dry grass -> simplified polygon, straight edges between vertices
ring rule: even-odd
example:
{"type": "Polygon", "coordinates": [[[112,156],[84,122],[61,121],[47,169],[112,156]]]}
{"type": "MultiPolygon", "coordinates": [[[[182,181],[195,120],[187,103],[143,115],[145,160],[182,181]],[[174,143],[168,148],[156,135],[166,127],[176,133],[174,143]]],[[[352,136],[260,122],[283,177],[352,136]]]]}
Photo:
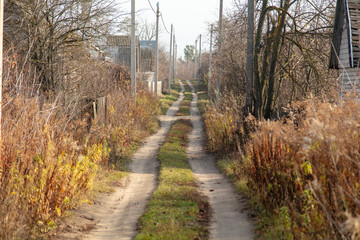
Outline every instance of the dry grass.
{"type": "Polygon", "coordinates": [[[37,239],[46,238],[56,227],[56,219],[64,215],[66,211],[75,207],[82,201],[81,196],[93,187],[93,181],[99,167],[122,170],[131,149],[135,148],[142,138],[158,128],[156,117],[159,112],[159,101],[146,92],[138,92],[136,101],[127,94],[127,84],[113,90],[108,101],[108,119],[104,122],[94,121],[91,116],[91,110],[84,105],[79,107],[84,107],[76,117],[65,114],[64,107],[61,102],[62,96],[56,96],[50,93],[40,94],[36,92],[37,86],[31,84],[32,80],[36,75],[30,74],[31,66],[25,66],[21,71],[17,66],[17,61],[6,61],[5,68],[5,97],[3,101],[2,141],[0,167],[0,239],[37,239]]]}
{"type": "MultiPolygon", "coordinates": [[[[268,236],[273,236],[274,232],[269,234],[269,229],[276,230],[278,239],[359,239],[360,191],[359,185],[360,181],[360,104],[355,101],[349,101],[338,105],[311,100],[304,102],[296,103],[286,118],[278,121],[257,123],[257,130],[250,134],[250,138],[244,140],[244,149],[237,159],[230,163],[225,163],[224,169],[231,168],[229,173],[241,184],[243,189],[258,196],[258,200],[267,211],[268,215],[276,216],[281,220],[265,223],[258,233],[268,236]],[[268,227],[275,222],[283,227],[268,227]],[[243,186],[245,177],[247,185],[243,186]]],[[[237,137],[241,138],[242,126],[231,125],[233,113],[229,109],[225,111],[218,108],[207,113],[218,122],[224,124],[222,129],[216,124],[207,124],[208,134],[214,134],[210,141],[210,147],[220,144],[229,144],[228,149],[232,151],[237,137]]]]}

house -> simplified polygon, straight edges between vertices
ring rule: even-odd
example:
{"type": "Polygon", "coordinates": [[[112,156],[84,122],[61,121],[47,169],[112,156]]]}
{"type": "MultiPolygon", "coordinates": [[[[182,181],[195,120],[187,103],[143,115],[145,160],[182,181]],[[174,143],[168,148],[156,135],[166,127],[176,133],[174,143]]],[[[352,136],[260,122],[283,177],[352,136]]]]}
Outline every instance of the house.
{"type": "Polygon", "coordinates": [[[358,0],[337,0],[334,28],[330,58],[330,68],[335,69],[339,69],[339,78],[340,76],[339,84],[341,97],[344,97],[347,92],[355,93],[358,99],[360,99],[360,4],[358,0]]]}
{"type": "Polygon", "coordinates": [[[155,55],[156,47],[156,41],[150,40],[141,40],[140,43],[140,48],[141,54],[140,52],[141,58],[140,63],[140,67],[143,72],[153,72],[154,70],[155,55]]]}
{"type": "MultiPolygon", "coordinates": [[[[131,37],[122,35],[108,35],[102,39],[99,47],[105,59],[108,59],[114,63],[123,64],[130,68],[131,64],[131,37]]],[[[140,70],[140,60],[141,56],[140,51],[140,42],[138,36],[136,39],[136,69],[138,73],[140,70]]]]}

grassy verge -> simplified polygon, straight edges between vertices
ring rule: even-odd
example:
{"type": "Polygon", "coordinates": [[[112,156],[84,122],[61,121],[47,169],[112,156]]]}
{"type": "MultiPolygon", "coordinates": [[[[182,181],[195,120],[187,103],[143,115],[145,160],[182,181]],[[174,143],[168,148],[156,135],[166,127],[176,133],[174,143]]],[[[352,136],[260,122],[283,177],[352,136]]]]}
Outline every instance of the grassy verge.
{"type": "Polygon", "coordinates": [[[187,84],[183,87],[185,87],[184,97],[185,96],[183,101],[181,102],[179,110],[176,115],[177,116],[189,116],[190,114],[190,103],[191,105],[192,96],[190,87],[187,84]]]}
{"type": "Polygon", "coordinates": [[[209,99],[207,90],[207,86],[203,84],[202,83],[199,87],[197,80],[192,80],[191,82],[193,85],[198,96],[198,104],[199,110],[202,116],[205,114],[207,104],[209,103],[209,99]]]}
{"type": "Polygon", "coordinates": [[[147,210],[141,218],[139,224],[140,233],[134,239],[206,239],[208,236],[207,226],[210,216],[209,205],[206,199],[197,189],[196,180],[190,168],[186,154],[186,147],[188,143],[187,135],[191,131],[192,127],[189,121],[183,120],[176,121],[167,136],[165,144],[159,149],[158,158],[161,163],[159,178],[159,184],[157,189],[152,196],[147,206],[147,210]]]}
{"type": "MultiPolygon", "coordinates": [[[[138,141],[134,142],[132,146],[125,149],[122,154],[114,157],[114,163],[110,168],[108,167],[100,166],[95,177],[91,193],[92,196],[96,196],[96,194],[101,193],[112,193],[115,191],[115,187],[119,186],[121,180],[125,177],[129,175],[129,165],[131,161],[133,155],[141,144],[140,138],[138,141]]],[[[140,136],[143,138],[150,134],[150,133],[140,136]]]]}
{"type": "Polygon", "coordinates": [[[177,100],[179,96],[180,89],[180,85],[178,81],[175,82],[175,87],[171,89],[171,93],[170,95],[168,94],[167,93],[162,96],[160,100],[161,104],[161,114],[164,115],[165,115],[168,109],[169,109],[173,102],[177,100]]]}

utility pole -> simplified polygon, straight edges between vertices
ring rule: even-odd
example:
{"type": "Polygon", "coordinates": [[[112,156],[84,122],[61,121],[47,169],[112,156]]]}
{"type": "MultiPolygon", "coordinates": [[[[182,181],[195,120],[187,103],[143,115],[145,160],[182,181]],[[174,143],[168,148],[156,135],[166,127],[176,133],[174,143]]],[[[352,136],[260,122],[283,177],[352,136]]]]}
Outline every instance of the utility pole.
{"type": "Polygon", "coordinates": [[[172,59],[172,44],[173,40],[172,39],[173,30],[173,26],[171,23],[170,43],[169,58],[169,69],[168,86],[168,93],[170,96],[171,92],[171,75],[172,59]]]}
{"type": "Polygon", "coordinates": [[[176,57],[176,49],[175,45],[176,47],[175,33],[175,29],[173,29],[174,33],[173,40],[173,87],[175,87],[175,77],[176,73],[175,73],[176,57]]]}
{"type": "Polygon", "coordinates": [[[213,24],[211,24],[210,37],[210,48],[209,65],[209,71],[208,88],[208,94],[210,93],[211,87],[212,70],[212,52],[213,36],[213,24]]]}
{"type": "Polygon", "coordinates": [[[131,3],[131,95],[135,97],[136,97],[136,45],[135,26],[135,0],[132,0],[131,3]]]}
{"type": "Polygon", "coordinates": [[[197,76],[197,45],[198,39],[196,39],[195,44],[195,70],[194,77],[196,80],[197,76]]]}
{"type": "MultiPolygon", "coordinates": [[[[2,148],[2,133],[1,135],[2,127],[2,123],[1,125],[2,117],[2,87],[3,63],[3,25],[4,7],[4,0],[0,0],[0,148],[2,148]]],[[[0,153],[0,161],[1,159],[1,151],[0,153]]]]}
{"type": "Polygon", "coordinates": [[[177,65],[177,47],[178,47],[176,43],[174,46],[175,49],[174,58],[175,59],[174,62],[173,79],[173,83],[175,86],[175,81],[177,65]]]}
{"type": "Polygon", "coordinates": [[[155,90],[155,95],[159,94],[158,93],[157,91],[158,79],[158,50],[159,32],[159,17],[160,13],[159,8],[159,2],[157,2],[156,22],[156,43],[155,60],[155,74],[154,78],[155,90]]]}
{"type": "Polygon", "coordinates": [[[199,39],[200,37],[199,44],[199,61],[198,59],[199,63],[199,69],[198,82],[198,86],[200,86],[201,76],[201,63],[202,47],[202,36],[200,33],[199,39]]]}
{"type": "MultiPolygon", "coordinates": [[[[219,20],[219,35],[218,52],[218,57],[220,57],[221,53],[222,37],[223,13],[223,0],[220,0],[219,20]]],[[[217,69],[216,90],[216,100],[218,103],[220,96],[220,68],[218,65],[217,69]]]]}
{"type": "Polygon", "coordinates": [[[247,75],[246,82],[246,111],[249,112],[251,111],[251,99],[253,84],[253,79],[254,53],[254,18],[255,4],[255,0],[248,0],[248,20],[247,41],[247,54],[246,73],[246,77],[247,75]]]}

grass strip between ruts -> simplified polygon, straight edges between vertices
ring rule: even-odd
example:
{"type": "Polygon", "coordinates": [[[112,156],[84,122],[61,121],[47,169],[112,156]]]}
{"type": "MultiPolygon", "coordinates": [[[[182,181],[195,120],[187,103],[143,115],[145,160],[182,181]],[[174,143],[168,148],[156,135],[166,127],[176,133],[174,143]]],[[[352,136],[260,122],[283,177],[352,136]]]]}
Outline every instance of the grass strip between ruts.
{"type": "Polygon", "coordinates": [[[189,85],[185,84],[184,86],[185,90],[184,95],[184,100],[181,102],[179,110],[176,115],[177,116],[189,116],[190,114],[190,106],[192,98],[192,95],[191,90],[189,85]]]}
{"type": "Polygon", "coordinates": [[[180,94],[179,94],[181,90],[179,81],[177,81],[176,80],[174,88],[172,84],[172,86],[170,94],[166,93],[165,93],[160,97],[161,107],[161,114],[164,115],[165,115],[167,111],[171,106],[179,97],[180,94]]]}
{"type": "Polygon", "coordinates": [[[207,228],[210,217],[210,207],[206,197],[199,192],[195,177],[192,172],[189,165],[186,153],[186,148],[188,144],[188,135],[192,129],[191,123],[187,120],[178,120],[173,125],[166,138],[164,145],[159,149],[158,158],[161,164],[159,176],[159,184],[157,190],[153,193],[147,206],[147,209],[141,218],[138,225],[140,233],[134,239],[208,239],[208,230],[207,228]]]}

